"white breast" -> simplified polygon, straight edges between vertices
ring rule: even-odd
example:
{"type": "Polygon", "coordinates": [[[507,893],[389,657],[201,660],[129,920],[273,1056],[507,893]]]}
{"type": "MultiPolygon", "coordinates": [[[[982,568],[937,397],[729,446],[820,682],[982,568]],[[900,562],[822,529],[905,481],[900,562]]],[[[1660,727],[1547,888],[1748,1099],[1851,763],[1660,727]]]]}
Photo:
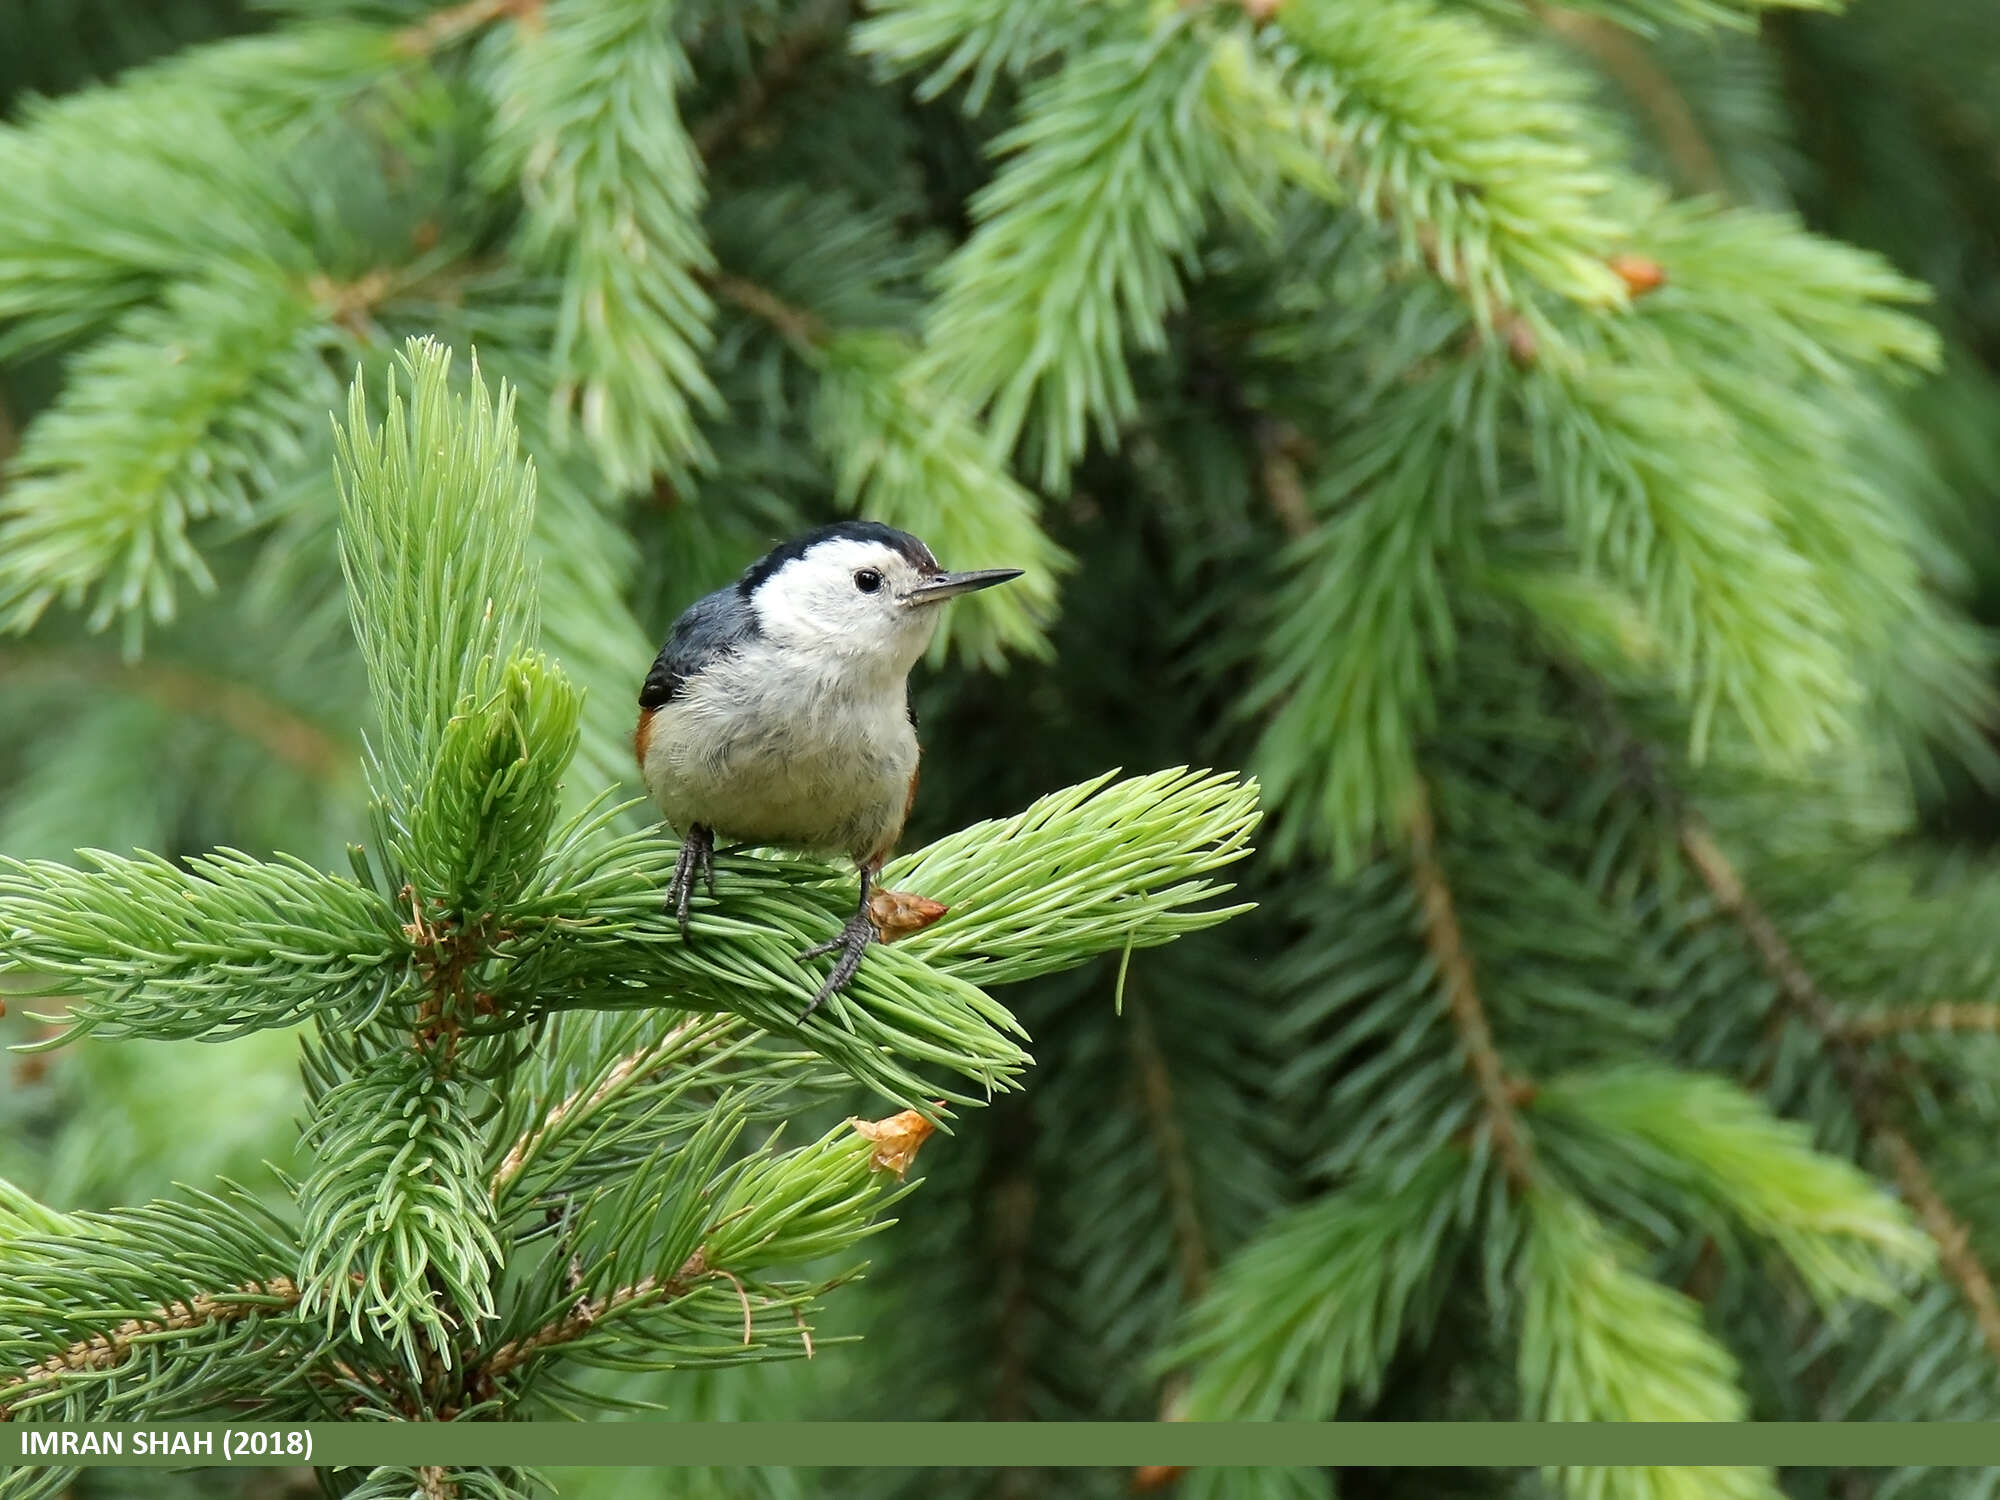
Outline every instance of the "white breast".
{"type": "Polygon", "coordinates": [[[905,685],[901,675],[857,674],[848,662],[802,671],[791,653],[753,645],[688,681],[679,697],[653,715],[642,765],[647,785],[670,823],[683,834],[692,823],[704,824],[725,840],[764,843],[826,853],[846,853],[860,862],[887,848],[900,832],[918,759],[918,744],[907,714],[905,685]]]}

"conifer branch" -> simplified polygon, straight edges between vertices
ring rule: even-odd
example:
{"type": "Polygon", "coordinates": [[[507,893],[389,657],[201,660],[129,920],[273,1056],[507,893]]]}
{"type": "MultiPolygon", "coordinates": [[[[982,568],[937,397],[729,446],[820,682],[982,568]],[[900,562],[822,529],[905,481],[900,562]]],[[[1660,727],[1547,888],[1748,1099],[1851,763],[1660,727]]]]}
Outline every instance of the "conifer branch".
{"type": "Polygon", "coordinates": [[[745,132],[766,112],[776,97],[823,48],[837,37],[848,16],[851,0],[812,0],[778,39],[764,52],[729,104],[700,123],[694,130],[695,147],[711,167],[742,146],[745,132]]]}
{"type": "Polygon", "coordinates": [[[1068,966],[1057,957],[1057,944],[1086,942],[1095,953],[1153,947],[1251,908],[1247,905],[1189,911],[1188,904],[1234,889],[1209,877],[1251,853],[1249,841],[1261,818],[1258,785],[1227,774],[1176,767],[1123,779],[1107,774],[1045,796],[1011,818],[974,823],[886,866],[883,879],[948,905],[951,915],[895,945],[948,974],[986,985],[1008,983],[1068,966]]]}
{"type": "Polygon", "coordinates": [[[325,360],[332,336],[320,309],[304,290],[271,270],[224,267],[173,286],[159,304],[137,307],[107,337],[79,352],[54,403],[26,431],[12,480],[0,501],[0,625],[25,630],[58,598],[74,606],[95,595],[89,619],[98,628],[121,616],[132,629],[146,616],[163,623],[175,613],[177,573],[206,593],[215,583],[189,533],[202,521],[247,521],[258,497],[316,441],[336,387],[325,360]]]}
{"type": "Polygon", "coordinates": [[[1147,1127],[1159,1157],[1175,1244],[1175,1263],[1185,1301],[1192,1303],[1206,1290],[1211,1269],[1211,1258],[1198,1201],[1186,1136],[1176,1110],[1173,1081],[1142,995],[1127,995],[1128,1043],[1137,1073],[1147,1127]]]}
{"type": "Polygon", "coordinates": [[[272,757],[320,781],[339,782],[353,775],[358,747],[341,739],[296,710],[246,684],[155,655],[138,664],[109,653],[49,645],[0,649],[0,678],[66,677],[138,695],[179,716],[206,717],[263,746],[272,757]]]}
{"type": "Polygon", "coordinates": [[[78,1221],[43,1204],[6,1179],[0,1177],[0,1242],[25,1234],[29,1235],[74,1236],[83,1232],[78,1221]]]}
{"type": "MultiPolygon", "coordinates": [[[[1544,1085],[1534,1101],[1537,1118],[1566,1116],[1593,1129],[1608,1143],[1640,1145],[1692,1193],[1725,1212],[1784,1254],[1818,1303],[1832,1313],[1856,1299],[1900,1307],[1906,1273],[1930,1270],[1937,1248],[1898,1198],[1849,1157],[1819,1152],[1809,1126],[1774,1114],[1750,1092],[1712,1074],[1632,1061],[1563,1076],[1544,1085]]],[[[1723,1268],[1712,1236],[1689,1281],[1710,1283],[1723,1268]]]]}
{"type": "Polygon", "coordinates": [[[1315,192],[1353,194],[1359,210],[1394,230],[1406,252],[1467,300],[1480,324],[1492,327],[1496,312],[1523,310],[1538,284],[1585,306],[1618,306],[1625,290],[1605,262],[1620,232],[1609,198],[1615,172],[1593,143],[1573,80],[1509,43],[1477,17],[1420,0],[1385,0],[1359,9],[1279,3],[1264,33],[1267,54],[1282,73],[1294,142],[1272,144],[1279,164],[1315,192]],[[1405,58],[1424,56],[1425,66],[1411,69],[1405,58]]]}
{"type": "Polygon", "coordinates": [[[704,1248],[697,1248],[670,1277],[648,1276],[596,1298],[584,1298],[567,1314],[495,1349],[473,1372],[475,1386],[488,1385],[548,1354],[595,1331],[603,1319],[644,1304],[685,1295],[704,1277],[728,1274],[708,1267],[704,1248]]]}
{"type": "MultiPolygon", "coordinates": [[[[1187,1139],[1176,1108],[1173,1080],[1142,994],[1130,993],[1126,996],[1127,1042],[1136,1068],[1147,1129],[1159,1157],[1174,1245],[1174,1260],[1183,1308],[1195,1304],[1208,1289],[1212,1267],[1208,1234],[1201,1213],[1187,1139]]],[[[1159,1420],[1177,1420],[1189,1380],[1183,1371],[1168,1371],[1160,1384],[1159,1420]]],[[[1154,1487],[1142,1482],[1143,1468],[1134,1475],[1134,1489],[1154,1487]]]]}
{"type": "Polygon", "coordinates": [[[1295,426],[1253,403],[1236,372],[1209,350],[1197,347],[1193,385],[1199,395],[1206,398],[1233,427],[1250,454],[1252,479],[1282,530],[1294,541],[1306,538],[1316,527],[1302,468],[1312,448],[1295,426]]]}
{"type": "MultiPolygon", "coordinates": [[[[705,1193],[688,1195],[710,1218],[707,1228],[669,1274],[654,1273],[579,1300],[562,1314],[466,1363],[465,1388],[476,1396],[490,1395],[495,1382],[559,1350],[601,1334],[607,1321],[684,1298],[708,1281],[725,1280],[734,1288],[742,1313],[742,1344],[748,1346],[754,1338],[754,1315],[745,1278],[764,1265],[804,1261],[842,1248],[870,1232],[873,1209],[883,1204],[883,1183],[892,1177],[900,1180],[929,1130],[928,1122],[907,1114],[876,1122],[850,1121],[811,1144],[782,1155],[754,1158],[711,1206],[705,1193]],[[867,1219],[842,1212],[869,1205],[867,1219]]],[[[810,1335],[800,1322],[802,1347],[810,1349],[810,1335]]],[[[777,1300],[796,1308],[800,1299],[794,1294],[777,1300]]]]}
{"type": "Polygon", "coordinates": [[[221,1293],[201,1294],[168,1303],[146,1316],[127,1319],[110,1330],[76,1342],[35,1365],[0,1378],[0,1423],[14,1419],[14,1407],[22,1398],[60,1384],[63,1378],[83,1371],[104,1372],[123,1364],[139,1346],[137,1341],[154,1335],[187,1333],[227,1324],[248,1316],[297,1308],[301,1294],[289,1277],[278,1276],[265,1283],[251,1282],[221,1293]]]}
{"type": "MultiPolygon", "coordinates": [[[[1554,1421],[1744,1421],[1750,1412],[1737,1360],[1705,1325],[1700,1307],[1646,1275],[1629,1248],[1612,1235],[1586,1204],[1549,1182],[1525,1196],[1526,1226],[1519,1253],[1525,1303],[1516,1361],[1522,1406],[1531,1418],[1554,1421]]],[[[1616,1493],[1666,1500],[1673,1496],[1727,1497],[1731,1500],[1782,1500],[1771,1468],[1710,1468],[1692,1481],[1673,1469],[1633,1467],[1620,1469],[1577,1468],[1549,1471],[1576,1500],[1616,1493]]]]}
{"type": "Polygon", "coordinates": [[[1476,983],[1473,963],[1465,945],[1450,887],[1436,853],[1434,822],[1427,788],[1419,783],[1410,821],[1412,871],[1424,915],[1424,937],[1445,990],[1450,1014],[1468,1065],[1478,1084],[1494,1146],[1510,1183],[1518,1192],[1532,1188],[1536,1176],[1534,1158],[1516,1109],[1525,1085],[1509,1077],[1497,1048],[1476,983]]]}
{"type": "Polygon", "coordinates": [[[1021,121],[995,144],[1011,158],[973,202],[979,225],[940,272],[940,293],[927,315],[921,378],[986,416],[996,444],[1008,452],[1026,435],[1039,449],[1038,478],[1057,488],[1094,434],[1115,447],[1118,430],[1138,409],[1129,358],[1165,347],[1165,319],[1183,301],[1183,286],[1211,196],[1232,194],[1242,202],[1244,165],[1228,147],[1211,47],[1187,14],[1167,10],[1151,32],[1137,27],[1080,53],[1028,90],[1021,121]]]}
{"type": "Polygon", "coordinates": [[[587,1087],[570,1093],[548,1108],[533,1127],[518,1137],[493,1172],[490,1185],[495,1202],[558,1131],[576,1127],[629,1086],[642,1079],[662,1061],[685,1055],[690,1037],[702,1044],[696,1033],[714,1034],[734,1019],[694,1013],[679,1022],[657,1041],[620,1056],[587,1087]]]}
{"type": "Polygon", "coordinates": [[[1029,1329],[1033,1289],[1029,1255],[1035,1241],[1039,1193],[1025,1150],[1011,1161],[1005,1174],[985,1190],[985,1207],[991,1228],[992,1296],[994,1307],[993,1383],[986,1413],[987,1421],[1022,1421],[1030,1416],[1026,1390],[1032,1353],[1029,1329]]]}
{"type": "Polygon", "coordinates": [[[1028,76],[1038,64],[1100,34],[1109,5],[1078,6],[1067,0],[871,0],[866,15],[850,37],[853,50],[876,59],[894,74],[928,66],[932,69],[917,85],[915,97],[928,102],[964,82],[963,108],[972,115],[984,110],[1000,77],[1018,79],[1028,76]]]}
{"type": "Polygon", "coordinates": [[[1450,1272],[1462,1234],[1467,1158],[1456,1150],[1434,1151],[1407,1173],[1383,1161],[1372,1161],[1339,1187],[1286,1210],[1253,1241],[1221,1266],[1207,1295],[1184,1314],[1181,1336],[1158,1363],[1191,1372],[1180,1417],[1189,1420],[1333,1419],[1349,1394],[1370,1402],[1406,1333],[1430,1322],[1440,1281],[1450,1272]]]}
{"type": "Polygon", "coordinates": [[[1875,1059],[1860,1045],[1862,1039],[1813,977],[1772,918],[1757,901],[1703,819],[1660,767],[1652,749],[1624,723],[1603,683],[1593,675],[1570,670],[1567,674],[1579,687],[1617,745],[1627,775],[1672,816],[1679,849],[1701,879],[1720,912],[1737,923],[1779,993],[1782,1004],[1819,1038],[1865,1137],[1878,1145],[1889,1159],[1900,1193],[1938,1249],[1939,1262],[1972,1314],[1989,1354],[2000,1360],[2000,1300],[1991,1275],[1972,1246],[1970,1231],[1944,1199],[1923,1159],[1900,1126],[1875,1059]]]}
{"type": "Polygon", "coordinates": [[[1315,526],[1298,457],[1302,440],[1293,428],[1259,412],[1254,429],[1257,458],[1257,474],[1263,494],[1283,530],[1294,540],[1310,535],[1315,526]]]}
{"type": "Polygon", "coordinates": [[[1651,123],[1658,140],[1690,189],[1698,193],[1724,195],[1728,186],[1721,164],[1685,97],[1631,31],[1606,18],[1555,5],[1537,3],[1533,7],[1536,18],[1553,33],[1584,51],[1614,80],[1651,123]]]}
{"type": "Polygon", "coordinates": [[[701,161],[679,113],[679,96],[690,78],[690,66],[673,27],[673,0],[591,0],[548,7],[532,34],[521,28],[490,81],[496,116],[484,167],[488,181],[516,183],[526,205],[520,254],[562,277],[555,341],[557,438],[573,416],[599,465],[614,484],[632,489],[703,467],[711,457],[698,420],[720,403],[705,363],[713,306],[697,275],[713,267],[713,253],[699,221],[707,193],[701,161]]]}
{"type": "Polygon", "coordinates": [[[766,288],[744,278],[728,273],[714,272],[704,278],[717,294],[767,323],[802,352],[811,353],[826,342],[831,333],[824,322],[811,312],[787,302],[766,288]]]}
{"type": "Polygon", "coordinates": [[[397,1351],[411,1376],[432,1387],[453,1362],[455,1330],[496,1316],[495,1290],[506,1256],[493,1202],[480,1169],[483,1143],[474,1112],[478,1095],[454,1070],[447,1048],[408,1044],[406,1030],[384,1021],[347,1037],[320,1037],[305,1061],[315,1106],[304,1137],[315,1153],[314,1169],[297,1190],[303,1242],[298,1264],[302,1314],[320,1323],[328,1338],[374,1339],[397,1351]]]}
{"type": "Polygon", "coordinates": [[[513,20],[531,26],[537,24],[546,0],[464,0],[458,4],[444,7],[396,33],[395,49],[406,56],[427,57],[462,40],[496,21],[513,20]]]}
{"type": "Polygon", "coordinates": [[[343,1003],[364,1011],[393,985],[408,952],[363,887],[292,861],[259,862],[228,850],[176,864],[156,856],[87,855],[95,869],[0,859],[0,919],[9,940],[0,953],[0,971],[27,974],[35,994],[72,996],[62,1040],[89,1033],[110,1037],[219,1040],[256,1030],[289,1026],[343,1003]]]}
{"type": "Polygon", "coordinates": [[[1874,1009],[1843,1014],[1837,1021],[1838,1035],[1858,1041],[1870,1041],[1908,1032],[1968,1032],[2000,1034],[2000,1005],[1990,1003],[1941,1001],[1918,1007],[1874,1009]]]}
{"type": "Polygon", "coordinates": [[[1877,1066],[1845,1028],[1842,1016],[1811,975],[1775,923],[1751,895],[1735,868],[1696,811],[1682,805],[1677,811],[1678,837],[1682,850],[1708,888],[1719,909],[1740,925],[1789,1008],[1819,1036],[1845,1089],[1858,1122],[1889,1158],[1898,1186],[1920,1222],[1937,1244],[1940,1262],[1973,1313],[1990,1354],[2000,1360],[2000,1302],[1991,1275],[1973,1248],[1970,1230],[1946,1202],[1916,1147],[1896,1122],[1877,1066]]]}

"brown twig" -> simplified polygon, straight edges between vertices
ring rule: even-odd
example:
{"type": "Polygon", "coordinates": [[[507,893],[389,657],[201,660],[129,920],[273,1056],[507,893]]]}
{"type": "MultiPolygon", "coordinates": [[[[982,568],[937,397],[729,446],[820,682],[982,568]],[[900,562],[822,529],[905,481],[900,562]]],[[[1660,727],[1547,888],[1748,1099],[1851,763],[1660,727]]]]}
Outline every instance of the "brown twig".
{"type": "MultiPolygon", "coordinates": [[[[1533,1155],[1519,1126],[1517,1110],[1532,1093],[1532,1084],[1508,1078],[1493,1040],[1447,881],[1436,856],[1434,824],[1428,798],[1421,787],[1410,824],[1413,873],[1425,913],[1425,938],[1445,983],[1453,1022],[1483,1097],[1495,1145],[1505,1171],[1516,1186],[1525,1185],[1533,1175],[1533,1155]]],[[[1308,535],[1314,526],[1299,465],[1304,441],[1286,425],[1251,405],[1226,371],[1214,365],[1206,372],[1226,414],[1242,428],[1257,448],[1259,484],[1281,526],[1294,540],[1308,535]]]]}
{"type": "Polygon", "coordinates": [[[777,94],[790,84],[805,64],[837,35],[849,12],[848,0],[821,0],[806,7],[785,33],[765,51],[757,67],[744,79],[734,99],[695,128],[694,139],[699,153],[712,166],[742,145],[744,131],[764,114],[777,94]]]}
{"type": "Polygon", "coordinates": [[[316,273],[306,281],[307,294],[325,310],[328,319],[360,337],[369,337],[373,329],[373,312],[394,288],[396,277],[390,270],[378,268],[353,279],[338,281],[323,273],[316,273]]]}
{"type": "Polygon", "coordinates": [[[1632,33],[1608,19],[1552,5],[1536,4],[1534,13],[1547,29],[1584,52],[1618,85],[1649,121],[1658,140],[1686,185],[1698,192],[1724,194],[1728,184],[1719,159],[1682,92],[1632,33]]]}
{"type": "Polygon", "coordinates": [[[987,1417],[999,1421],[1023,1420],[1029,1415],[1026,1391],[1031,1357],[1030,1313],[1033,1280],[1026,1262],[1033,1242],[1039,1194],[1024,1158],[1013,1163],[991,1190],[989,1197],[994,1266],[990,1280],[996,1305],[994,1343],[990,1355],[993,1377],[987,1417]]]}
{"type": "Polygon", "coordinates": [[[1258,478],[1267,501],[1287,535],[1297,540],[1310,534],[1315,526],[1300,465],[1305,440],[1289,424],[1259,412],[1252,434],[1258,451],[1258,478]]]}
{"type": "Polygon", "coordinates": [[[1175,1248],[1175,1260],[1184,1300],[1191,1303],[1205,1291],[1210,1271],[1210,1255],[1199,1209],[1193,1169],[1188,1154],[1187,1139],[1175,1109],[1172,1080],[1142,997],[1128,992],[1126,1034],[1138,1076],[1145,1120],[1161,1165],[1175,1248]]]}
{"type": "Polygon", "coordinates": [[[142,664],[128,664],[110,654],[69,648],[0,649],[0,676],[67,676],[133,693],[177,713],[210,719],[262,745],[271,755],[321,780],[340,780],[357,763],[354,749],[293,710],[241,684],[150,657],[142,664]]]}
{"type": "Polygon", "coordinates": [[[553,1105],[536,1125],[527,1130],[514,1142],[493,1174],[489,1185],[496,1198],[516,1176],[549,1135],[559,1128],[574,1113],[590,1114],[628,1082],[659,1059],[669,1054],[692,1028],[715,1021],[715,1016],[692,1015],[672,1028],[661,1040],[621,1056],[597,1083],[586,1090],[578,1089],[553,1105]]]}
{"type": "Polygon", "coordinates": [[[597,1299],[583,1299],[565,1315],[495,1349],[471,1373],[470,1383],[476,1387],[490,1387],[491,1383],[561,1345],[573,1342],[589,1334],[603,1318],[642,1301],[669,1299],[684,1296],[705,1279],[724,1279],[735,1287],[743,1310],[745,1344],[751,1343],[754,1330],[750,1298],[740,1278],[727,1269],[708,1265],[705,1245],[697,1247],[672,1276],[665,1279],[649,1276],[597,1299]]]}
{"type": "Polygon", "coordinates": [[[1875,1128],[1875,1137],[1890,1159],[1898,1185],[1923,1227],[1938,1246],[1940,1262],[1973,1312],[1989,1352],[2000,1360],[2000,1305],[1989,1273],[1972,1246],[1970,1231],[1940,1195],[1927,1168],[1911,1141],[1899,1130],[1887,1125],[1875,1128]]]}
{"type": "MultiPolygon", "coordinates": [[[[1186,1136],[1175,1108],[1172,1080],[1142,995],[1129,991],[1126,1002],[1129,1024],[1126,1032],[1138,1074],[1145,1119],[1161,1164],[1175,1248],[1175,1260],[1184,1303],[1191,1304],[1206,1291],[1211,1268],[1211,1257],[1200,1213],[1186,1136]]],[[[1176,1421],[1187,1383],[1185,1371],[1170,1372],[1161,1385],[1159,1420],[1176,1421]]],[[[1181,1471],[1143,1468],[1133,1471],[1132,1486],[1137,1493],[1160,1488],[1181,1471]]]]}
{"type": "Polygon", "coordinates": [[[414,1040],[440,1070],[447,1070],[455,1060],[458,1041],[467,1021],[477,1014],[492,1012],[491,996],[469,993],[468,975],[486,956],[493,941],[509,934],[494,930],[492,912],[471,920],[442,910],[442,898],[433,897],[428,900],[408,882],[397,893],[410,907],[411,921],[402,926],[426,992],[418,1011],[414,1040]]]}
{"type": "Polygon", "coordinates": [[[509,19],[532,25],[539,21],[544,0],[465,0],[460,4],[441,9],[397,33],[393,45],[395,50],[405,56],[424,57],[456,42],[495,21],[509,19]]]}
{"type": "Polygon", "coordinates": [[[2000,1304],[1990,1275],[1972,1248],[1970,1232],[1939,1192],[1925,1163],[1897,1122],[1875,1063],[1845,1029],[1844,1019],[1813,978],[1775,924],[1748,891],[1734,867],[1697,813],[1685,807],[1678,808],[1679,843],[1720,909],[1739,923],[1788,1007],[1818,1034],[1844,1087],[1858,1123],[1889,1159],[1899,1190],[1939,1249],[1940,1262],[1971,1310],[1990,1353],[2000,1359],[2000,1304]]]}
{"type": "Polygon", "coordinates": [[[1841,1036],[1860,1041],[1873,1040],[1896,1034],[1916,1031],[2000,1033],[2000,1005],[1970,1002],[1937,1002],[1919,1007],[1873,1010],[1842,1015],[1837,1023],[1841,1036]]]}
{"type": "Polygon", "coordinates": [[[829,331],[825,323],[814,313],[786,302],[762,286],[731,274],[718,272],[704,277],[710,288],[720,296],[768,322],[789,340],[805,349],[815,348],[827,339],[829,331]]]}
{"type": "Polygon", "coordinates": [[[1767,912],[1758,903],[1705,822],[1660,767],[1653,749],[1626,726],[1603,683],[1590,673],[1573,668],[1567,673],[1594,709],[1630,779],[1654,799],[1674,820],[1678,844],[1720,912],[1737,922],[1778,990],[1783,1009],[1806,1024],[1822,1043],[1865,1137],[1880,1147],[1889,1160],[1899,1191],[1938,1248],[1941,1265],[1971,1310],[1990,1353],[2000,1360],[2000,1304],[1990,1275],[1972,1248],[1970,1233],[1938,1191],[1929,1170],[1896,1119],[1891,1090],[1846,1018],[1824,993],[1767,912]]]}
{"type": "Polygon", "coordinates": [[[707,1270],[701,1249],[697,1249],[683,1264],[675,1276],[663,1282],[651,1275],[597,1299],[583,1299],[567,1314],[495,1349],[484,1361],[478,1372],[485,1382],[497,1380],[555,1348],[586,1336],[602,1318],[640,1301],[659,1295],[671,1297],[684,1294],[707,1270]]]}
{"type": "Polygon", "coordinates": [[[1450,1014],[1469,1067],[1479,1087],[1496,1153],[1511,1183],[1518,1189],[1530,1185],[1534,1175],[1533,1154],[1520,1127],[1517,1110],[1529,1087],[1507,1076],[1479,995],[1473,963],[1465,946],[1450,887],[1436,854],[1434,821],[1427,791],[1419,784],[1410,824],[1412,871],[1424,915],[1424,937],[1445,986],[1450,1014]]]}
{"type": "MultiPolygon", "coordinates": [[[[269,1311],[287,1311],[297,1306],[301,1294],[290,1278],[279,1276],[265,1283],[250,1282],[224,1293],[201,1293],[187,1300],[168,1304],[147,1317],[127,1319],[111,1330],[80,1341],[7,1380],[5,1389],[18,1396],[25,1388],[55,1383],[68,1374],[113,1369],[131,1355],[136,1339],[165,1332],[188,1332],[269,1311]]],[[[11,1419],[12,1408],[0,1404],[0,1423],[11,1419]]]]}
{"type": "Polygon", "coordinates": [[[1196,393],[1215,407],[1254,451],[1254,477],[1277,522],[1294,541],[1310,534],[1315,525],[1301,468],[1311,455],[1311,445],[1293,425],[1254,404],[1233,371],[1220,359],[1197,347],[1191,383],[1196,393]]]}

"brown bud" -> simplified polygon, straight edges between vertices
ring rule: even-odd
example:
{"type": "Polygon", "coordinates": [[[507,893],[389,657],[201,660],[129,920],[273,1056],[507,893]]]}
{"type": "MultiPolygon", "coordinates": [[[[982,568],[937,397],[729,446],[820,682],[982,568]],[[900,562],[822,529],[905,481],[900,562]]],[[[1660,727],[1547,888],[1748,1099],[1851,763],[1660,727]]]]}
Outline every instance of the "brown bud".
{"type": "Polygon", "coordinates": [[[1502,326],[1509,355],[1518,366],[1526,367],[1534,364],[1539,352],[1538,339],[1533,329],[1526,320],[1518,317],[1509,317],[1502,326]]]}
{"type": "Polygon", "coordinates": [[[921,1145],[936,1128],[931,1121],[915,1110],[907,1110],[877,1122],[851,1119],[847,1122],[862,1136],[875,1143],[870,1164],[874,1170],[894,1172],[899,1179],[903,1177],[921,1145]]]}
{"type": "Polygon", "coordinates": [[[939,920],[949,910],[945,905],[915,894],[888,890],[877,887],[870,892],[868,907],[869,918],[886,944],[920,931],[939,920]]]}
{"type": "Polygon", "coordinates": [[[1164,1489],[1186,1472],[1186,1466],[1149,1465],[1136,1468],[1132,1474],[1131,1487],[1135,1493],[1148,1493],[1164,1489]]]}
{"type": "Polygon", "coordinates": [[[1666,283],[1666,270],[1655,261],[1635,254],[1621,254],[1610,258],[1609,266],[1624,282],[1630,294],[1635,298],[1643,296],[1666,283]]]}

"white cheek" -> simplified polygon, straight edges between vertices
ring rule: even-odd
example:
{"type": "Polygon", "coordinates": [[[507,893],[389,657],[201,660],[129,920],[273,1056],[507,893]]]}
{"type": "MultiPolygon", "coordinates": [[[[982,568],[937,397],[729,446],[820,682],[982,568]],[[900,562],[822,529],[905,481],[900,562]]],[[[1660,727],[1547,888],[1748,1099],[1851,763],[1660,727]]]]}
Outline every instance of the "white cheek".
{"type": "Polygon", "coordinates": [[[779,647],[811,651],[824,660],[863,659],[886,663],[907,657],[910,664],[920,657],[935,628],[934,611],[902,609],[897,605],[889,584],[871,595],[858,589],[845,569],[834,576],[798,581],[785,588],[760,591],[755,602],[759,626],[766,640],[779,647]]]}
{"type": "Polygon", "coordinates": [[[824,584],[816,582],[760,592],[755,602],[759,623],[765,637],[776,644],[801,647],[821,645],[839,637],[842,615],[824,584]]]}

